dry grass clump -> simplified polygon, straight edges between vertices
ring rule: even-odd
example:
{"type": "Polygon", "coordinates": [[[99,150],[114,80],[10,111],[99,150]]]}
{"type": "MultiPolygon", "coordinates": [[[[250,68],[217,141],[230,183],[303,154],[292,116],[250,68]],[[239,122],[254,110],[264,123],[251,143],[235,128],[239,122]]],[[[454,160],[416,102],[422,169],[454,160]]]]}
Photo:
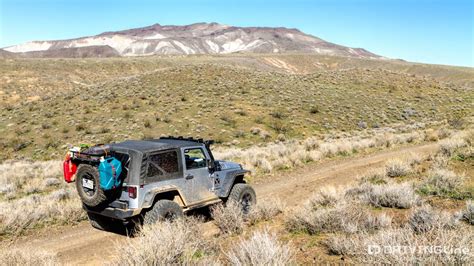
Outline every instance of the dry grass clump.
{"type": "Polygon", "coordinates": [[[400,177],[408,175],[412,172],[412,168],[409,162],[408,162],[404,160],[397,159],[393,159],[391,160],[390,160],[385,164],[386,174],[389,177],[400,177]]]}
{"type": "Polygon", "coordinates": [[[248,214],[244,214],[238,204],[229,202],[226,205],[222,204],[218,204],[212,207],[211,208],[211,214],[214,222],[223,234],[239,234],[243,232],[246,223],[253,224],[257,223],[259,221],[267,221],[284,211],[285,205],[278,199],[270,200],[262,201],[252,208],[248,214]]]}
{"type": "Polygon", "coordinates": [[[466,206],[464,210],[461,213],[461,219],[466,221],[467,222],[472,225],[474,225],[474,202],[471,200],[466,202],[466,206]]]}
{"type": "Polygon", "coordinates": [[[340,234],[331,236],[325,243],[329,251],[334,254],[350,256],[356,263],[367,264],[419,265],[430,264],[457,265],[469,264],[473,261],[474,235],[470,228],[462,227],[456,230],[442,229],[437,229],[424,233],[417,233],[410,229],[405,228],[395,228],[383,229],[372,234],[366,233],[351,235],[340,234]]]}
{"type": "Polygon", "coordinates": [[[82,209],[82,204],[74,188],[57,190],[47,195],[32,195],[15,200],[0,202],[0,235],[9,234],[20,234],[23,230],[36,227],[42,225],[56,223],[74,223],[85,219],[85,214],[82,209]]]}
{"type": "Polygon", "coordinates": [[[466,146],[467,144],[465,140],[463,138],[459,137],[454,138],[445,139],[439,143],[439,153],[440,153],[445,156],[449,157],[453,155],[456,150],[466,146]]]}
{"type": "Polygon", "coordinates": [[[9,198],[14,198],[19,195],[24,194],[29,194],[42,192],[48,189],[48,188],[56,186],[60,184],[60,178],[62,174],[61,161],[6,161],[0,165],[0,195],[5,194],[9,198]]]}
{"type": "Polygon", "coordinates": [[[430,174],[427,180],[422,183],[419,188],[419,192],[423,194],[430,195],[443,196],[458,199],[462,199],[468,197],[468,193],[463,191],[463,183],[466,177],[458,175],[450,170],[444,169],[434,169],[430,174]]]}
{"type": "Polygon", "coordinates": [[[246,218],[251,224],[254,224],[259,221],[268,221],[279,214],[283,213],[285,206],[283,202],[282,202],[278,199],[273,199],[275,200],[271,200],[259,201],[256,206],[253,207],[250,212],[246,218]]]}
{"type": "Polygon", "coordinates": [[[424,233],[436,229],[452,229],[456,227],[458,220],[452,215],[448,213],[435,210],[429,206],[422,206],[412,212],[409,218],[408,223],[409,227],[416,233],[424,233]]]}
{"type": "Polygon", "coordinates": [[[58,265],[57,259],[55,255],[49,253],[36,250],[28,249],[6,248],[0,250],[0,261],[3,263],[1,264],[7,266],[30,265],[47,266],[58,265]]]}
{"type": "Polygon", "coordinates": [[[425,139],[429,141],[437,141],[448,137],[452,134],[451,130],[448,129],[444,127],[438,129],[437,130],[431,129],[426,130],[426,135],[425,139]]]}
{"type": "Polygon", "coordinates": [[[306,204],[312,209],[317,209],[321,207],[328,207],[335,206],[337,203],[342,201],[344,197],[344,193],[345,192],[340,189],[336,189],[335,187],[326,187],[319,189],[317,192],[312,195],[306,204]]]}
{"type": "Polygon", "coordinates": [[[138,236],[134,238],[128,238],[125,243],[116,244],[117,256],[112,264],[119,265],[164,265],[187,264],[194,264],[199,262],[199,256],[206,251],[206,247],[202,240],[198,226],[198,221],[194,219],[180,219],[173,222],[162,222],[143,227],[138,236]]]}
{"type": "Polygon", "coordinates": [[[294,262],[294,255],[295,253],[290,245],[278,240],[275,234],[270,233],[266,230],[254,232],[252,236],[248,239],[243,239],[227,254],[228,260],[231,265],[292,265],[294,262]]]}
{"type": "Polygon", "coordinates": [[[291,232],[305,232],[310,234],[342,232],[349,233],[354,233],[377,230],[391,226],[391,218],[383,214],[381,215],[373,215],[366,209],[354,202],[341,201],[332,205],[327,205],[327,207],[310,205],[311,203],[305,205],[294,213],[287,217],[286,222],[286,228],[291,232]]]}
{"type": "Polygon", "coordinates": [[[213,219],[215,223],[222,233],[227,234],[238,234],[242,233],[244,226],[244,215],[239,205],[231,202],[227,202],[229,203],[225,205],[223,204],[217,204],[211,208],[211,214],[213,219]]]}
{"type": "Polygon", "coordinates": [[[358,186],[347,191],[347,196],[353,197],[366,202],[376,207],[385,207],[407,209],[412,207],[419,203],[419,198],[414,189],[412,185],[408,183],[403,183],[375,184],[365,183],[358,186]]]}

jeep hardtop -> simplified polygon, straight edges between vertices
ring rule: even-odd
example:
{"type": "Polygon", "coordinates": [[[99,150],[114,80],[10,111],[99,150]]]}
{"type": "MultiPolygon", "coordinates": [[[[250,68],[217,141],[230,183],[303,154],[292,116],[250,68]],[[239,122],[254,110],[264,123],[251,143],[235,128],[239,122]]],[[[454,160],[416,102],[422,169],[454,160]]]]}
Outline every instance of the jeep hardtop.
{"type": "Polygon", "coordinates": [[[83,208],[88,214],[91,224],[98,229],[106,230],[114,222],[126,223],[140,221],[145,224],[176,217],[182,216],[184,212],[194,209],[218,203],[231,201],[241,205],[242,211],[247,212],[256,202],[256,194],[252,187],[247,184],[244,177],[249,172],[237,163],[214,159],[210,146],[213,142],[200,139],[177,137],[163,137],[159,139],[145,140],[130,140],[119,143],[108,144],[102,155],[111,156],[121,162],[122,168],[120,175],[121,185],[109,191],[101,189],[99,180],[100,176],[98,171],[97,160],[91,160],[87,153],[83,154],[79,153],[72,157],[72,162],[78,167],[75,176],[76,187],[83,203],[83,208]]]}

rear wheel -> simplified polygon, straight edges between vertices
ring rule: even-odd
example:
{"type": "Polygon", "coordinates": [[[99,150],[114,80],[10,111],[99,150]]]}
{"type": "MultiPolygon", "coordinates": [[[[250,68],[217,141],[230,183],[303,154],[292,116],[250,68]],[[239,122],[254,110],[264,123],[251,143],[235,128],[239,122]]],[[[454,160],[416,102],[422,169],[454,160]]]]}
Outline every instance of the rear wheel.
{"type": "Polygon", "coordinates": [[[117,229],[118,227],[118,223],[112,219],[103,216],[88,212],[87,214],[89,219],[90,224],[95,228],[100,230],[107,231],[113,231],[117,229]]]}
{"type": "Polygon", "coordinates": [[[76,174],[76,186],[78,193],[84,204],[90,207],[96,207],[106,202],[107,201],[107,197],[102,189],[100,188],[99,173],[97,168],[93,166],[86,164],[81,164],[78,168],[76,174]]]}
{"type": "Polygon", "coordinates": [[[153,224],[160,221],[172,221],[183,217],[183,213],[182,209],[176,202],[169,200],[158,200],[154,205],[149,211],[145,213],[143,223],[146,224],[153,224]]]}
{"type": "Polygon", "coordinates": [[[253,207],[255,206],[256,202],[256,194],[253,188],[249,185],[241,183],[239,183],[234,185],[231,191],[227,200],[227,202],[232,202],[232,203],[240,205],[244,214],[248,214],[253,207]]]}

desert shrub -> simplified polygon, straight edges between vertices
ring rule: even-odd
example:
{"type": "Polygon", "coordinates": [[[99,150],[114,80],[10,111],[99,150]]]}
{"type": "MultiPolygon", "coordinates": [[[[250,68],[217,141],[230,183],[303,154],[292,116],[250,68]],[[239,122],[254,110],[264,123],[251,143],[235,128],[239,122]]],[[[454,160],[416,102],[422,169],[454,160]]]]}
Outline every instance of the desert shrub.
{"type": "Polygon", "coordinates": [[[53,265],[58,265],[57,259],[55,255],[45,252],[32,249],[5,248],[5,249],[0,250],[0,261],[3,263],[1,264],[7,266],[30,265],[46,266],[53,265]]]}
{"type": "Polygon", "coordinates": [[[276,133],[283,134],[288,133],[288,132],[290,129],[287,124],[282,122],[283,121],[277,120],[275,120],[270,123],[269,127],[275,131],[276,133]]]}
{"type": "Polygon", "coordinates": [[[257,135],[263,130],[257,127],[254,127],[250,129],[250,133],[253,135],[257,135]]]}
{"type": "Polygon", "coordinates": [[[320,143],[318,139],[313,137],[310,137],[303,141],[303,144],[306,151],[311,151],[316,149],[320,147],[319,146],[320,143]]]}
{"type": "Polygon", "coordinates": [[[284,204],[278,199],[273,199],[275,200],[267,200],[258,202],[256,206],[252,209],[247,218],[251,224],[253,224],[259,221],[267,221],[271,219],[275,216],[283,212],[285,208],[284,204]]]}
{"type": "Polygon", "coordinates": [[[435,210],[429,206],[422,206],[412,212],[409,218],[408,223],[410,227],[414,232],[419,233],[424,233],[430,231],[434,229],[451,228],[455,228],[457,223],[457,219],[453,216],[445,212],[440,212],[435,210]]]}
{"type": "Polygon", "coordinates": [[[273,117],[279,119],[281,119],[285,117],[285,113],[284,115],[283,112],[276,110],[274,111],[273,111],[269,114],[273,117]]]}
{"type": "Polygon", "coordinates": [[[61,161],[38,161],[34,162],[26,161],[6,161],[0,165],[0,195],[10,193],[11,197],[21,196],[21,192],[26,194],[42,192],[53,186],[61,184],[59,177],[62,175],[61,161]]]}
{"type": "Polygon", "coordinates": [[[318,106],[312,106],[309,108],[309,112],[312,114],[316,114],[320,112],[320,110],[318,106]]]}
{"type": "Polygon", "coordinates": [[[77,124],[75,129],[77,130],[75,131],[82,131],[86,129],[86,125],[82,124],[77,124]]]}
{"type": "Polygon", "coordinates": [[[440,128],[436,131],[439,139],[444,139],[450,136],[453,133],[450,130],[444,127],[443,127],[441,128],[440,128]]]}
{"type": "Polygon", "coordinates": [[[337,234],[330,235],[328,238],[323,241],[322,242],[323,246],[325,246],[329,254],[334,255],[349,255],[353,254],[354,250],[354,246],[357,244],[357,237],[341,233],[337,233],[337,234]]]}
{"type": "Polygon", "coordinates": [[[61,184],[61,181],[57,178],[52,177],[44,179],[44,186],[46,187],[55,186],[61,184]]]}
{"type": "Polygon", "coordinates": [[[320,189],[315,193],[311,196],[307,203],[311,209],[317,209],[321,207],[325,207],[334,206],[343,199],[344,195],[344,192],[333,187],[325,187],[320,189]]]}
{"type": "Polygon", "coordinates": [[[242,239],[227,255],[230,265],[290,265],[294,263],[294,252],[291,246],[278,240],[275,234],[272,234],[265,230],[264,231],[254,232],[252,236],[248,239],[242,239]]]}
{"type": "Polygon", "coordinates": [[[198,221],[194,219],[180,219],[173,222],[163,222],[143,227],[136,238],[128,238],[124,243],[122,242],[116,245],[117,255],[113,264],[122,265],[164,265],[187,264],[198,263],[196,254],[201,253],[205,250],[207,250],[206,246],[203,242],[198,227],[198,221]]]}
{"type": "Polygon", "coordinates": [[[236,204],[230,202],[225,205],[221,204],[217,204],[211,208],[211,214],[214,222],[222,233],[227,234],[238,234],[242,233],[244,226],[244,215],[240,207],[236,204]]]}
{"type": "Polygon", "coordinates": [[[391,218],[385,215],[374,215],[370,213],[364,208],[352,202],[342,202],[331,207],[312,209],[308,204],[286,218],[285,226],[291,232],[305,232],[309,234],[315,234],[327,232],[338,232],[353,233],[377,230],[381,228],[389,227],[391,223],[391,218]]]}
{"type": "Polygon", "coordinates": [[[144,123],[144,127],[147,128],[151,128],[152,126],[151,122],[149,121],[151,120],[145,120],[144,123]]]}
{"type": "Polygon", "coordinates": [[[85,219],[85,214],[82,208],[82,204],[74,189],[61,189],[45,195],[32,195],[14,200],[0,202],[0,235],[11,234],[16,235],[21,233],[26,229],[34,228],[41,225],[52,224],[56,223],[65,224],[75,223],[85,219]]]}
{"type": "Polygon", "coordinates": [[[273,170],[273,166],[272,165],[267,159],[263,158],[256,158],[256,161],[255,166],[259,168],[263,173],[269,173],[273,170]]]}
{"type": "Polygon", "coordinates": [[[263,138],[261,139],[266,140],[270,138],[271,136],[272,135],[268,132],[264,130],[260,130],[262,131],[259,133],[260,138],[263,138]]]}
{"type": "Polygon", "coordinates": [[[458,265],[469,264],[474,259],[472,251],[474,240],[474,235],[469,228],[461,227],[456,230],[442,229],[436,229],[422,234],[416,233],[408,227],[394,228],[385,229],[372,233],[365,233],[350,235],[342,234],[330,236],[324,243],[330,252],[334,254],[340,254],[349,256],[352,260],[358,264],[375,264],[414,265],[438,264],[447,265],[458,265]]]}
{"type": "Polygon", "coordinates": [[[223,115],[219,118],[224,122],[224,125],[229,126],[234,128],[236,126],[237,122],[236,120],[227,115],[223,115]]]}
{"type": "Polygon", "coordinates": [[[419,198],[416,194],[414,189],[409,183],[393,184],[386,184],[380,185],[370,184],[366,183],[347,191],[346,195],[357,198],[370,204],[376,207],[385,207],[406,209],[410,208],[415,205],[419,202],[419,198]]]}
{"type": "Polygon", "coordinates": [[[474,159],[474,147],[472,146],[469,146],[459,149],[455,152],[454,159],[460,161],[465,161],[468,159],[474,159]]]}
{"type": "Polygon", "coordinates": [[[405,176],[411,173],[412,169],[409,163],[403,160],[397,159],[392,159],[394,160],[390,160],[385,164],[386,174],[389,177],[400,177],[405,176]]]}
{"type": "Polygon", "coordinates": [[[465,140],[459,137],[455,138],[452,138],[446,139],[440,142],[439,144],[439,148],[438,152],[443,155],[449,157],[451,157],[456,150],[460,148],[465,147],[467,144],[465,140]]]}
{"type": "Polygon", "coordinates": [[[406,162],[412,167],[416,165],[418,165],[422,163],[425,159],[425,157],[419,154],[415,153],[410,153],[405,159],[406,162]]]}
{"type": "Polygon", "coordinates": [[[469,196],[469,193],[464,191],[462,187],[465,178],[456,174],[453,172],[446,169],[434,169],[430,174],[427,180],[424,181],[420,186],[418,190],[421,194],[443,196],[458,199],[462,199],[469,196]]]}
{"type": "Polygon", "coordinates": [[[432,141],[438,141],[438,140],[446,138],[451,135],[451,131],[449,129],[445,128],[441,128],[436,130],[430,129],[426,130],[426,135],[425,140],[432,141]]]}
{"type": "Polygon", "coordinates": [[[466,221],[467,222],[472,225],[474,225],[474,202],[472,201],[468,201],[467,200],[465,209],[461,212],[461,219],[466,221]]]}

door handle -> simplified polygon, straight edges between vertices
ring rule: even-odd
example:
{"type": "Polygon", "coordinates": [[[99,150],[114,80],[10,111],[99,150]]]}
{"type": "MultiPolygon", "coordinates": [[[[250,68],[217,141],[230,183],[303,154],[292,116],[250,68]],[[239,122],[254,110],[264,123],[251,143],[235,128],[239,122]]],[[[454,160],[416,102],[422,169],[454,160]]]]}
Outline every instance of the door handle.
{"type": "Polygon", "coordinates": [[[185,178],[187,180],[193,179],[195,177],[191,174],[187,174],[185,178]]]}

